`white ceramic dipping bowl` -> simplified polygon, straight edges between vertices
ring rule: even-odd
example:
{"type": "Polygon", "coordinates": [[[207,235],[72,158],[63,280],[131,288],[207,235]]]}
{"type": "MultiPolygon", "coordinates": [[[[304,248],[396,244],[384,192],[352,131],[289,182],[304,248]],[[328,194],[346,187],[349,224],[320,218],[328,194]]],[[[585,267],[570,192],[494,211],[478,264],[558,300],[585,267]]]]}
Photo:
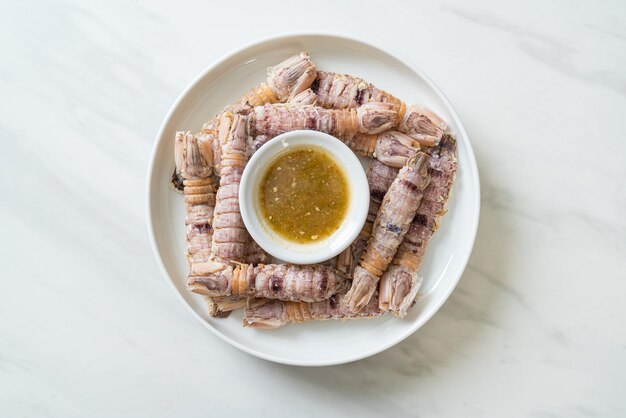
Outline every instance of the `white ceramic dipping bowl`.
{"type": "Polygon", "coordinates": [[[252,238],[266,251],[273,256],[283,261],[298,264],[313,264],[327,260],[339,254],[355,240],[364,224],[367,216],[369,204],[369,189],[366,176],[362,164],[352,150],[335,137],[321,132],[306,130],[287,132],[274,138],[261,147],[250,159],[243,173],[239,193],[240,209],[244,223],[252,238]],[[273,162],[281,156],[293,150],[307,145],[318,147],[327,152],[344,172],[348,181],[349,201],[345,219],[336,231],[326,238],[309,243],[295,243],[284,238],[273,230],[262,215],[260,204],[260,183],[273,162]]]}

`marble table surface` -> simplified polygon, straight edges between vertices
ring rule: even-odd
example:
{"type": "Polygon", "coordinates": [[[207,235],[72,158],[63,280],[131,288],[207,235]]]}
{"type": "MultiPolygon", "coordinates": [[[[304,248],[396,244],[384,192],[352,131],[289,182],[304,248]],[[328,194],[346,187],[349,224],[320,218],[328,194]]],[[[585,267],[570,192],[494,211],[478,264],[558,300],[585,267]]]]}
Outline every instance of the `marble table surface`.
{"type": "Polygon", "coordinates": [[[225,416],[385,416],[544,417],[625,416],[626,348],[626,142],[622,124],[626,119],[626,3],[581,1],[445,2],[219,2],[2,2],[0,17],[0,183],[0,417],[225,416]],[[373,358],[336,367],[303,368],[278,365],[243,354],[212,335],[183,308],[158,270],[148,239],[145,214],[145,183],[149,156],[158,127],[173,100],[197,73],[229,50],[259,38],[294,30],[329,31],[359,36],[410,60],[432,77],[456,107],[474,145],[482,182],[482,211],[475,249],[458,287],[439,313],[412,337],[373,358]]]}

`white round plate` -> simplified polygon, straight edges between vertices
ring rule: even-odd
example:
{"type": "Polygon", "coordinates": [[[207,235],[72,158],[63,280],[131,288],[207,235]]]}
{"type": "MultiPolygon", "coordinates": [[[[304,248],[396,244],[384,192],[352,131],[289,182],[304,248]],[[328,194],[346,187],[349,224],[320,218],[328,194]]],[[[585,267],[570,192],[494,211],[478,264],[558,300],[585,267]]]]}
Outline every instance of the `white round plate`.
{"type": "Polygon", "coordinates": [[[456,285],[467,263],[475,240],[480,208],[480,188],[475,158],[466,133],[457,114],[443,94],[425,74],[405,61],[365,42],[343,36],[323,34],[289,34],[270,38],[239,49],[214,63],[194,80],[175,102],[166,117],[156,138],[148,173],[147,194],[147,210],[149,234],[158,263],[177,294],[191,313],[213,333],[241,350],[265,359],[285,364],[315,366],[339,364],[357,360],[376,354],[400,342],[421,327],[441,307],[456,285]],[[266,68],[301,50],[308,51],[319,69],[359,76],[403,99],[408,103],[423,103],[445,119],[457,136],[459,169],[446,215],[430,244],[420,273],[424,279],[418,300],[404,320],[389,315],[369,320],[312,322],[271,330],[258,330],[242,327],[242,311],[236,311],[225,319],[209,318],[202,297],[188,291],[186,287],[186,259],[183,196],[170,188],[170,181],[174,166],[174,135],[177,130],[196,131],[227,104],[235,102],[248,88],[265,80],[266,68]]]}

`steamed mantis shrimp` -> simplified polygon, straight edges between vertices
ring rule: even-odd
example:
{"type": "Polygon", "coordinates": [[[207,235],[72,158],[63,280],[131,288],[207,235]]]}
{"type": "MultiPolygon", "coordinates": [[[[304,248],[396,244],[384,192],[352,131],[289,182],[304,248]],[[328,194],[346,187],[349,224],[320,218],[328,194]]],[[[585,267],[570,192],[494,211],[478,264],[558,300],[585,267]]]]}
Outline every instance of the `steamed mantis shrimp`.
{"type": "Polygon", "coordinates": [[[346,296],[348,305],[352,311],[358,312],[367,304],[376,290],[379,279],[392,260],[398,247],[402,241],[416,212],[424,191],[429,182],[428,169],[428,156],[421,151],[403,167],[393,181],[383,200],[375,221],[371,235],[364,253],[354,271],[352,285],[346,296]]]}
{"type": "MultiPolygon", "coordinates": [[[[192,267],[196,264],[207,262],[210,257],[211,244],[213,232],[212,222],[215,203],[215,182],[212,169],[212,153],[211,138],[203,135],[194,136],[189,133],[177,132],[175,138],[175,160],[177,168],[181,172],[183,181],[186,211],[185,223],[186,227],[187,257],[189,270],[191,276],[192,267]]],[[[227,316],[229,311],[225,306],[220,307],[211,297],[206,299],[210,316],[227,316]]]]}
{"type": "Polygon", "coordinates": [[[190,291],[209,296],[228,296],[235,295],[250,297],[296,301],[314,302],[324,300],[337,293],[346,291],[349,285],[345,276],[331,266],[323,265],[315,265],[303,266],[284,264],[253,265],[239,264],[235,267],[231,264],[222,264],[209,262],[192,265],[193,272],[189,286],[190,291]]]}
{"type": "Polygon", "coordinates": [[[275,329],[291,323],[301,323],[307,321],[335,320],[339,319],[342,320],[368,318],[372,318],[380,316],[383,312],[378,308],[378,299],[375,295],[370,301],[360,312],[356,313],[351,311],[345,302],[342,294],[336,294],[326,300],[310,303],[304,302],[274,301],[255,307],[249,307],[244,310],[243,326],[262,329],[275,329]]]}
{"type": "Polygon", "coordinates": [[[318,95],[317,105],[327,108],[340,109],[357,108],[368,102],[384,102],[392,104],[397,113],[396,125],[398,130],[414,138],[423,145],[432,146],[437,145],[447,128],[446,122],[426,107],[415,105],[407,105],[400,99],[362,79],[351,75],[322,71],[318,71],[316,79],[310,88],[318,95]]]}
{"type": "Polygon", "coordinates": [[[214,230],[211,251],[213,257],[217,260],[243,262],[245,258],[248,244],[251,240],[242,219],[239,206],[239,185],[243,171],[247,161],[246,149],[247,133],[245,117],[225,112],[220,120],[219,139],[221,151],[221,167],[220,186],[217,192],[213,223],[214,230]]]}
{"type": "Polygon", "coordinates": [[[369,102],[356,109],[327,109],[315,106],[301,106],[290,104],[269,104],[255,107],[249,115],[250,132],[254,135],[265,135],[269,137],[273,137],[286,132],[303,129],[316,130],[340,137],[359,133],[376,134],[391,129],[394,125],[397,113],[390,104],[379,102],[369,102]]]}
{"type": "MultiPolygon", "coordinates": [[[[238,187],[241,174],[249,156],[247,150],[248,137],[246,131],[244,140],[242,117],[237,116],[230,112],[224,112],[219,119],[215,119],[205,123],[199,134],[206,138],[212,152],[212,158],[214,171],[222,165],[222,154],[228,154],[224,159],[227,166],[226,170],[230,174],[225,178],[226,186],[231,190],[238,187]],[[231,142],[228,136],[229,130],[233,125],[235,121],[237,125],[237,137],[231,142]],[[224,126],[220,128],[224,120],[224,126]]],[[[229,257],[235,261],[242,261],[255,264],[269,261],[269,256],[251,237],[246,243],[246,253],[244,258],[236,257],[229,257]]],[[[222,214],[221,210],[228,210],[224,202],[218,210],[220,229],[223,222],[235,222],[235,227],[242,225],[239,221],[238,197],[235,202],[231,202],[230,206],[233,210],[228,214],[222,214]]]]}
{"type": "Polygon", "coordinates": [[[404,317],[415,299],[422,280],[418,273],[423,260],[427,244],[437,229],[441,218],[445,213],[450,191],[455,179],[457,164],[455,153],[456,149],[456,141],[452,135],[446,134],[438,146],[432,149],[429,164],[429,172],[431,180],[418,207],[417,212],[391,264],[381,278],[379,289],[379,308],[384,311],[389,311],[396,316],[404,317]]]}

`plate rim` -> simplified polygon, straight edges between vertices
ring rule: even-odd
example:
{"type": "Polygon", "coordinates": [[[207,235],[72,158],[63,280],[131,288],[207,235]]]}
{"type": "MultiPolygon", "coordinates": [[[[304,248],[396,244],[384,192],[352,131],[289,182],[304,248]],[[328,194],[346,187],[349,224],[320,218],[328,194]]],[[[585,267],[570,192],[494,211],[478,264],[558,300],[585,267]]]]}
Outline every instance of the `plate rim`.
{"type": "Polygon", "coordinates": [[[444,93],[428,75],[410,61],[406,60],[403,56],[388,48],[382,48],[371,42],[355,36],[336,32],[322,31],[290,31],[263,37],[233,49],[213,62],[191,80],[177,97],[167,112],[158,130],[153,144],[147,171],[146,194],[146,208],[147,226],[151,247],[162,275],[187,311],[219,338],[244,352],[262,359],[282,364],[300,366],[326,366],[344,364],[360,360],[380,353],[403,341],[418,330],[438,312],[457,286],[466,268],[474,248],[480,219],[481,201],[480,179],[474,151],[468,135],[457,111],[444,93]],[[464,167],[477,186],[473,192],[475,196],[473,223],[470,248],[461,263],[459,272],[430,311],[409,326],[395,338],[371,349],[342,358],[330,360],[301,361],[283,358],[251,348],[221,333],[195,311],[186,301],[176,287],[165,266],[158,250],[154,228],[154,219],[151,209],[151,202],[153,198],[152,187],[156,180],[155,162],[161,138],[175,111],[185,98],[207,74],[230,58],[248,49],[267,43],[299,37],[318,37],[337,38],[358,43],[392,56],[420,76],[426,83],[441,99],[451,112],[451,116],[457,125],[459,136],[468,139],[463,143],[467,148],[469,159],[469,167],[464,167]]]}

